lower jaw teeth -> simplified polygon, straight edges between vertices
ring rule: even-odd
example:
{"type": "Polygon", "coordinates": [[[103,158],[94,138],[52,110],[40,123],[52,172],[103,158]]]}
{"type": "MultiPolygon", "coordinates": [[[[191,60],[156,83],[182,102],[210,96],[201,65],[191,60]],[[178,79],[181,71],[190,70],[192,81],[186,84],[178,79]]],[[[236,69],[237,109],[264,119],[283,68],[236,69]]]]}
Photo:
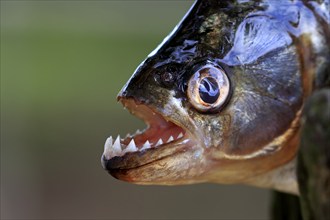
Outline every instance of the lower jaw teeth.
{"type": "Polygon", "coordinates": [[[163,144],[163,140],[160,138],[158,142],[156,143],[156,147],[163,144]]]}
{"type": "Polygon", "coordinates": [[[147,140],[144,144],[141,149],[141,151],[144,150],[151,148],[151,145],[149,141],[147,140]]]}
{"type": "MultiPolygon", "coordinates": [[[[127,146],[121,143],[121,140],[119,134],[114,142],[112,136],[107,139],[105,143],[104,149],[104,153],[103,154],[107,160],[117,156],[122,156],[127,153],[130,152],[134,152],[141,151],[162,145],[164,143],[163,142],[162,138],[159,139],[156,144],[153,144],[148,141],[150,140],[148,140],[139,148],[137,147],[133,137],[127,146]]],[[[166,143],[168,143],[175,140],[172,135],[170,136],[166,143]]],[[[180,133],[177,137],[176,139],[182,138],[184,133],[180,133]]]]}
{"type": "Polygon", "coordinates": [[[132,139],[129,144],[123,151],[124,154],[128,152],[135,152],[139,149],[136,147],[135,141],[134,143],[134,139],[132,139]]]}
{"type": "Polygon", "coordinates": [[[168,143],[174,140],[173,136],[170,136],[170,137],[167,141],[166,143],[168,143]]]}

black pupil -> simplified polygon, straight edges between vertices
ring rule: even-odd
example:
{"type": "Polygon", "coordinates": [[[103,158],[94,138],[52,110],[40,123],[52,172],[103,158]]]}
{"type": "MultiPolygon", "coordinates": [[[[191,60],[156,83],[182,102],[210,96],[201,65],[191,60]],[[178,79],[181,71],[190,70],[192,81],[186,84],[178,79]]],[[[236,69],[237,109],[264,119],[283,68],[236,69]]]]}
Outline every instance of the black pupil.
{"type": "Polygon", "coordinates": [[[215,103],[218,99],[220,95],[220,92],[218,84],[214,78],[210,77],[206,77],[200,82],[199,93],[199,94],[202,100],[206,103],[211,104],[215,103]]]}

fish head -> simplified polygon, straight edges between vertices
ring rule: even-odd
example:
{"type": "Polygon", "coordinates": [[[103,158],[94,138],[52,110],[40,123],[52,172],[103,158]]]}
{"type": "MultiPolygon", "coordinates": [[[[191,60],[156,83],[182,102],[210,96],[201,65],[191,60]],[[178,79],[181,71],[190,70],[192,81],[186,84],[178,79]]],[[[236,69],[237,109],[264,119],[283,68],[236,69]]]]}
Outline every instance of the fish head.
{"type": "Polygon", "coordinates": [[[118,99],[130,113],[143,120],[147,126],[145,130],[122,139],[108,138],[102,160],[103,167],[113,176],[118,179],[139,184],[156,184],[169,185],[207,182],[230,183],[243,183],[256,176],[270,171],[292,160],[296,154],[299,135],[299,124],[302,104],[307,90],[304,86],[301,59],[293,36],[286,24],[291,18],[283,16],[271,17],[274,11],[258,2],[243,2],[239,4],[234,1],[197,1],[186,16],[168,37],[148,57],[137,69],[118,95],[118,99]]]}

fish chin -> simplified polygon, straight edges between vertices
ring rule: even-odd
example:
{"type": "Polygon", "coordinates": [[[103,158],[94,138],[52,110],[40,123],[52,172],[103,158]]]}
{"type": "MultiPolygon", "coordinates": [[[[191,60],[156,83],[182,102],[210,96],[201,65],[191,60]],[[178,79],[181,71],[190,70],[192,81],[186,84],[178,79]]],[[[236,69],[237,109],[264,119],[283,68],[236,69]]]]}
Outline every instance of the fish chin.
{"type": "MultiPolygon", "coordinates": [[[[103,167],[113,176],[118,179],[131,182],[143,184],[173,184],[177,184],[190,182],[187,170],[195,169],[195,165],[201,163],[199,155],[202,155],[203,148],[199,147],[197,140],[184,126],[170,118],[168,118],[145,104],[139,103],[132,99],[122,99],[121,101],[127,110],[134,115],[141,119],[147,124],[147,128],[143,131],[138,131],[132,135],[128,134],[125,138],[121,139],[119,135],[116,139],[111,137],[106,140],[103,154],[101,160],[103,167]],[[196,163],[191,163],[191,158],[196,158],[196,163]]],[[[193,182],[199,181],[194,178],[193,182]]],[[[194,174],[199,173],[194,171],[194,174]]]]}

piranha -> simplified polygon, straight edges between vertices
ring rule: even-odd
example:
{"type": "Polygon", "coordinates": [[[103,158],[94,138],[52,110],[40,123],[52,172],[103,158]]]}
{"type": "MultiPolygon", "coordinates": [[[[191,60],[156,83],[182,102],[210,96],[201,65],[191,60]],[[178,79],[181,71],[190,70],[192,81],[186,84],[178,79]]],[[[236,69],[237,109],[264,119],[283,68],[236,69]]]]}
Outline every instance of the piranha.
{"type": "Polygon", "coordinates": [[[300,137],[302,109],[307,98],[315,91],[330,84],[329,68],[330,54],[329,0],[277,0],[197,0],[182,20],[154,51],[143,61],[120,92],[117,98],[130,113],[144,121],[146,128],[124,138],[111,136],[106,140],[104,152],[101,159],[103,167],[115,178],[137,184],[176,185],[208,182],[227,184],[244,184],[273,189],[294,194],[299,194],[295,172],[296,158],[300,137]]]}

